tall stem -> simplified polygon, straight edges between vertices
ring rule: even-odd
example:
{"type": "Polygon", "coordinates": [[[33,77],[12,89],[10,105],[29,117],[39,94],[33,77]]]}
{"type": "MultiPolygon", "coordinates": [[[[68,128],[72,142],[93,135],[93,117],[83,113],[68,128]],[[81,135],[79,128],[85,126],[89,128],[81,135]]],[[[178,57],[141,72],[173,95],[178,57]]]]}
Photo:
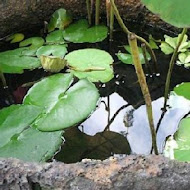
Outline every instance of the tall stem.
{"type": "Polygon", "coordinates": [[[171,77],[172,73],[176,58],[177,58],[178,52],[180,46],[187,31],[187,28],[184,28],[181,35],[178,43],[176,48],[175,48],[174,52],[170,61],[169,68],[166,80],[165,90],[164,101],[164,110],[166,110],[168,97],[170,87],[171,77]]]}
{"type": "Polygon", "coordinates": [[[110,0],[106,0],[106,12],[107,24],[108,28],[110,24],[110,9],[111,7],[110,0]]]}
{"type": "Polygon", "coordinates": [[[148,87],[147,85],[145,76],[143,70],[140,60],[138,47],[137,44],[137,38],[135,34],[134,33],[130,33],[128,36],[129,44],[131,48],[131,52],[137,75],[140,86],[143,94],[146,105],[146,107],[148,118],[150,128],[152,137],[152,146],[156,155],[158,155],[158,152],[156,138],[156,132],[154,126],[152,111],[152,102],[148,87]]]}
{"type": "Polygon", "coordinates": [[[113,35],[114,25],[114,13],[113,8],[111,5],[110,12],[110,26],[109,24],[110,28],[110,41],[114,40],[113,39],[113,35]]]}
{"type": "Polygon", "coordinates": [[[100,15],[100,0],[96,0],[96,10],[95,21],[95,25],[99,25],[100,15]]]}
{"type": "Polygon", "coordinates": [[[6,80],[4,75],[2,71],[1,70],[0,68],[0,78],[2,82],[3,87],[6,88],[7,86],[6,80]]]}
{"type": "Polygon", "coordinates": [[[146,71],[148,74],[151,74],[151,70],[149,64],[148,57],[147,59],[147,55],[146,51],[147,53],[146,46],[143,42],[141,45],[143,56],[145,61],[145,65],[146,71]]]}
{"type": "MultiPolygon", "coordinates": [[[[114,0],[110,0],[111,4],[113,8],[114,13],[118,22],[120,26],[127,35],[129,35],[131,33],[127,27],[125,25],[122,19],[116,6],[114,0]]],[[[153,50],[152,49],[149,43],[143,38],[135,34],[137,39],[138,40],[146,45],[151,56],[154,63],[156,73],[157,71],[158,73],[158,69],[157,60],[153,50]]]]}
{"type": "Polygon", "coordinates": [[[88,20],[90,26],[92,24],[91,15],[91,1],[90,0],[86,0],[86,6],[87,8],[88,20]]]}

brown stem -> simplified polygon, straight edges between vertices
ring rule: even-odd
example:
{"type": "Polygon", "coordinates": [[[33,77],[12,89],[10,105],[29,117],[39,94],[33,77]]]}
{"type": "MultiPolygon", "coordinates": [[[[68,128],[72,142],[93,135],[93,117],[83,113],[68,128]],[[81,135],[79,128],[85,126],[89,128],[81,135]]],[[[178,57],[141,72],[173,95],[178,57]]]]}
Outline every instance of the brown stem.
{"type": "Polygon", "coordinates": [[[88,20],[90,26],[92,24],[91,15],[91,7],[90,2],[91,4],[90,0],[86,0],[86,6],[87,8],[88,20]]]}
{"type": "Polygon", "coordinates": [[[100,15],[100,0],[96,0],[96,10],[95,21],[95,25],[99,25],[100,15]]]}
{"type": "Polygon", "coordinates": [[[170,61],[169,68],[167,76],[165,88],[164,103],[164,110],[166,110],[168,97],[170,87],[171,77],[172,73],[176,58],[177,58],[178,52],[180,46],[187,31],[187,28],[184,28],[181,35],[178,43],[176,48],[175,48],[174,52],[170,61]]]}
{"type": "Polygon", "coordinates": [[[113,8],[111,5],[110,12],[110,26],[109,24],[110,28],[110,41],[114,40],[113,39],[113,35],[114,25],[114,13],[113,8]]]}
{"type": "Polygon", "coordinates": [[[137,39],[135,34],[131,33],[128,36],[129,43],[131,48],[131,52],[137,75],[140,86],[145,100],[147,113],[148,117],[149,124],[151,132],[152,138],[152,146],[156,155],[158,155],[157,143],[156,138],[156,132],[154,126],[152,110],[152,102],[148,87],[146,81],[146,80],[142,67],[140,60],[138,47],[137,44],[137,39]]]}
{"type": "MultiPolygon", "coordinates": [[[[122,19],[116,6],[114,0],[110,0],[112,6],[114,11],[114,13],[118,22],[120,26],[127,35],[129,35],[131,33],[127,27],[125,25],[122,19]]],[[[146,45],[151,56],[154,63],[156,73],[157,71],[158,73],[158,69],[157,60],[153,50],[152,49],[149,43],[143,38],[135,34],[137,39],[138,40],[146,45]]]]}

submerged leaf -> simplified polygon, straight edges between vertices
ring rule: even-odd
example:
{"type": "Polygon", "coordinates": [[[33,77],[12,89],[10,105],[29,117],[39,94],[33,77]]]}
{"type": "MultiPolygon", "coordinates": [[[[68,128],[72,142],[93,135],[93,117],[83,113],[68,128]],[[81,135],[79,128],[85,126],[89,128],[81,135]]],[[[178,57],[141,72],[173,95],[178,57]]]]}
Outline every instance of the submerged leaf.
{"type": "Polygon", "coordinates": [[[51,72],[55,72],[55,73],[59,72],[63,69],[64,69],[66,65],[66,61],[63,59],[59,57],[51,56],[47,56],[41,55],[43,56],[40,56],[41,63],[44,70],[51,72]]]}
{"type": "Polygon", "coordinates": [[[21,42],[20,42],[19,46],[22,47],[24,47],[29,46],[31,50],[32,49],[33,49],[41,47],[44,43],[45,42],[43,38],[39,37],[33,37],[29,38],[21,42]]]}
{"type": "Polygon", "coordinates": [[[108,53],[102,50],[96,49],[84,49],[80,50],[77,50],[70,53],[65,56],[65,60],[67,60],[67,64],[71,67],[71,71],[74,75],[80,79],[85,78],[93,82],[97,82],[99,81],[103,82],[107,82],[111,80],[113,77],[113,67],[112,69],[113,60],[112,56],[108,53]],[[100,68],[97,71],[96,68],[100,68]],[[93,67],[94,69],[96,71],[93,71],[93,67]]]}
{"type": "MultiPolygon", "coordinates": [[[[116,54],[119,60],[126,64],[133,64],[133,60],[132,58],[130,46],[126,45],[124,47],[127,52],[129,52],[128,54],[126,53],[122,53],[120,52],[116,54]]],[[[141,64],[145,64],[145,60],[143,55],[142,48],[138,48],[139,50],[139,55],[141,62],[141,64]]],[[[146,54],[148,61],[151,60],[151,56],[150,55],[147,51],[146,54]]]]}
{"type": "Polygon", "coordinates": [[[15,33],[17,34],[14,34],[10,36],[6,39],[6,41],[10,41],[10,43],[14,43],[21,42],[24,38],[24,34],[20,33],[15,33]]]}
{"type": "Polygon", "coordinates": [[[63,35],[65,40],[75,43],[86,43],[84,42],[93,43],[102,41],[107,37],[108,33],[108,30],[106,26],[102,25],[100,25],[92,27],[89,28],[88,21],[83,19],[84,20],[80,20],[75,23],[71,25],[63,31],[63,35]]]}
{"type": "Polygon", "coordinates": [[[52,32],[53,31],[57,28],[62,30],[72,22],[72,18],[71,14],[67,11],[64,9],[62,8],[54,12],[50,20],[50,23],[48,25],[48,32],[52,32]]]}

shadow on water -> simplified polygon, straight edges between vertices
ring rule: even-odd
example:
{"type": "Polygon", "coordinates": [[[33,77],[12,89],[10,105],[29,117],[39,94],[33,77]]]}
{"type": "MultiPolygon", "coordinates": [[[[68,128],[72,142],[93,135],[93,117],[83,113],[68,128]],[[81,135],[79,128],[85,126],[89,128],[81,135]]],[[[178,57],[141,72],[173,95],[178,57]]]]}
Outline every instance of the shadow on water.
{"type": "MultiPolygon", "coordinates": [[[[151,150],[151,139],[144,102],[140,87],[138,83],[134,67],[131,65],[120,64],[115,54],[120,50],[123,50],[121,46],[127,44],[127,37],[123,32],[117,31],[114,35],[114,41],[105,40],[104,42],[96,44],[69,44],[69,51],[89,47],[94,47],[103,49],[111,53],[115,61],[114,68],[115,76],[111,81],[105,84],[96,84],[99,89],[102,98],[101,99],[96,110],[91,116],[78,126],[67,129],[63,135],[65,140],[59,151],[54,157],[55,160],[62,161],[66,163],[71,163],[80,161],[85,158],[96,159],[105,159],[114,154],[128,154],[132,153],[143,154],[149,154],[151,150]]],[[[157,135],[158,139],[158,147],[160,152],[162,152],[166,137],[172,134],[176,131],[179,122],[183,116],[189,112],[190,108],[190,103],[181,97],[173,96],[170,97],[170,104],[171,108],[166,113],[162,121],[157,135]]],[[[158,51],[156,51],[158,62],[160,69],[160,76],[151,75],[147,76],[147,81],[153,102],[153,112],[155,127],[158,122],[162,113],[161,109],[163,105],[163,98],[165,82],[170,57],[164,55],[158,51]]],[[[22,87],[23,84],[34,81],[37,81],[49,74],[41,70],[36,70],[34,71],[28,71],[21,75],[10,75],[6,74],[6,77],[10,92],[15,103],[21,103],[24,96],[29,88],[30,87],[22,87]]],[[[175,65],[172,77],[171,91],[178,83],[190,81],[189,70],[175,65]]],[[[1,108],[9,105],[5,91],[6,90],[0,89],[0,106],[1,108]]],[[[159,38],[163,37],[163,31],[156,29],[150,28],[152,36],[159,38]]],[[[142,36],[147,37],[146,33],[150,33],[144,28],[134,28],[142,36]],[[144,34],[140,32],[145,31],[144,34]]]]}

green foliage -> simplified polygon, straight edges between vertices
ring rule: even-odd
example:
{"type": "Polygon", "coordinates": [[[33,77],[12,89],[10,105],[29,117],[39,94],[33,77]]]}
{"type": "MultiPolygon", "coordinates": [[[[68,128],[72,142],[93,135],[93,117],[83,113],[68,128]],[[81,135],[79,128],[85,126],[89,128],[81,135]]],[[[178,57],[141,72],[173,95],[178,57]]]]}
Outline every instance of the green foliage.
{"type": "Polygon", "coordinates": [[[9,107],[0,110],[0,132],[1,136],[0,141],[0,156],[5,158],[10,157],[21,159],[27,161],[36,161],[43,162],[51,158],[58,149],[62,142],[61,138],[62,132],[61,131],[52,133],[43,133],[35,129],[30,127],[30,126],[34,121],[42,112],[42,108],[32,105],[13,105],[9,107]]]}
{"type": "Polygon", "coordinates": [[[6,41],[10,41],[10,43],[14,43],[21,42],[24,38],[24,34],[20,33],[15,33],[17,34],[14,34],[10,36],[7,38],[6,37],[6,41]]]}
{"type": "Polygon", "coordinates": [[[57,28],[61,30],[62,30],[72,22],[72,18],[71,14],[67,11],[64,9],[62,8],[54,12],[52,16],[48,25],[48,32],[52,32],[53,31],[57,28]]]}
{"type": "Polygon", "coordinates": [[[190,82],[187,82],[183,83],[179,85],[174,88],[174,91],[177,95],[182,96],[187,99],[190,100],[190,82]]]}
{"type": "Polygon", "coordinates": [[[0,53],[0,63],[1,71],[4,73],[23,73],[24,71],[24,69],[29,69],[31,70],[39,67],[40,65],[40,60],[37,58],[24,55],[27,51],[28,54],[30,50],[27,49],[29,48],[17,48],[19,49],[11,50],[3,52],[0,53]]]}
{"type": "Polygon", "coordinates": [[[81,50],[77,50],[72,52],[65,56],[67,63],[71,68],[71,73],[72,73],[77,77],[80,79],[85,78],[93,82],[97,82],[99,81],[103,82],[107,82],[111,80],[113,77],[113,67],[112,69],[113,60],[112,56],[108,53],[102,50],[94,49],[83,49],[81,50]]]}
{"type": "Polygon", "coordinates": [[[190,27],[190,13],[189,9],[190,5],[190,1],[188,0],[141,0],[146,6],[148,9],[154,13],[158,14],[161,18],[162,19],[168,23],[179,28],[186,28],[190,27]]]}
{"type": "MultiPolygon", "coordinates": [[[[117,56],[120,61],[125,64],[129,64],[132,65],[133,63],[132,55],[131,54],[131,50],[129,45],[126,45],[124,46],[125,50],[129,53],[120,53],[122,52],[117,53],[117,56]]],[[[138,48],[139,50],[139,55],[141,62],[141,64],[145,64],[145,60],[143,55],[142,48],[138,48]]],[[[147,59],[150,60],[151,60],[151,57],[149,53],[147,52],[146,51],[147,59]]]]}
{"type": "Polygon", "coordinates": [[[63,31],[61,30],[57,30],[53,32],[51,32],[51,33],[47,35],[46,40],[46,42],[51,44],[52,42],[52,44],[59,43],[60,45],[60,43],[64,44],[65,42],[63,36],[63,31]]]}
{"type": "Polygon", "coordinates": [[[33,37],[29,38],[21,42],[20,42],[19,46],[22,47],[24,47],[29,46],[31,50],[32,49],[35,49],[41,47],[44,43],[45,42],[43,38],[39,37],[33,37]]]}
{"type": "Polygon", "coordinates": [[[77,43],[86,43],[84,42],[93,43],[102,41],[107,37],[108,33],[108,30],[106,26],[102,25],[101,25],[90,27],[89,28],[88,21],[83,19],[84,20],[80,20],[75,23],[71,25],[63,31],[63,33],[64,39],[70,42],[77,43]]]}
{"type": "Polygon", "coordinates": [[[81,122],[89,116],[92,111],[96,108],[96,104],[99,98],[99,94],[96,88],[92,83],[85,79],[80,81],[69,88],[72,78],[72,74],[58,74],[47,78],[36,84],[30,89],[24,100],[24,104],[35,105],[45,108],[44,113],[36,120],[35,125],[39,130],[44,131],[55,131],[67,128],[77,124],[81,122]]]}

